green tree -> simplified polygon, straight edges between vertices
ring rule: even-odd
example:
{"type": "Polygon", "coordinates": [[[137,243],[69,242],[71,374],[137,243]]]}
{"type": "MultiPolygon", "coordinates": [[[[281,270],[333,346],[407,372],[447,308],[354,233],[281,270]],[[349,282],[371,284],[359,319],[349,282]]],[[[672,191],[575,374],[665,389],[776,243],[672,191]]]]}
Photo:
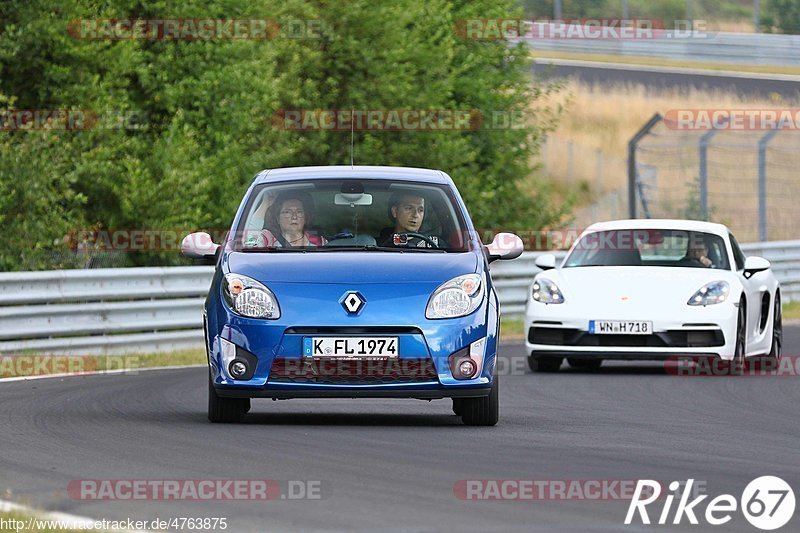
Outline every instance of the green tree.
{"type": "MultiPolygon", "coordinates": [[[[98,114],[105,125],[110,117],[135,111],[141,123],[133,128],[98,127],[82,131],[0,132],[0,186],[5,204],[0,224],[0,267],[10,269],[42,262],[31,258],[64,251],[64,236],[77,229],[226,229],[245,189],[257,170],[270,167],[350,163],[350,133],[331,131],[296,132],[272,127],[274,113],[289,109],[437,109],[479,110],[487,117],[527,116],[523,127],[496,127],[489,119],[481,130],[466,132],[356,132],[355,163],[435,167],[448,171],[454,178],[478,226],[540,228],[557,224],[567,208],[554,204],[546,188],[531,189],[532,160],[543,137],[543,121],[528,109],[542,94],[552,89],[531,83],[527,48],[501,42],[463,39],[454,29],[460,19],[522,16],[515,0],[395,0],[390,2],[306,0],[191,0],[178,5],[166,0],[73,0],[56,5],[47,0],[10,0],[0,5],[0,91],[3,107],[22,109],[88,109],[98,114]],[[322,21],[323,35],[267,40],[78,40],[67,32],[68,22],[80,19],[141,18],[252,18],[274,18],[287,28],[290,21],[322,21]]],[[[174,264],[181,260],[176,252],[127,254],[128,264],[174,264]]]]}
{"type": "Polygon", "coordinates": [[[766,31],[773,31],[775,28],[785,34],[800,34],[800,0],[769,0],[766,7],[766,12],[763,18],[763,26],[766,31]]]}

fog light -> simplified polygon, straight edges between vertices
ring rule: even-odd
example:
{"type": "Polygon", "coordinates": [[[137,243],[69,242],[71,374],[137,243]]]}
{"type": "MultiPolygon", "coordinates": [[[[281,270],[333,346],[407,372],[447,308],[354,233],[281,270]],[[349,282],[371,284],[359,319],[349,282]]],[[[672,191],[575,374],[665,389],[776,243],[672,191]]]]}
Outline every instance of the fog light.
{"type": "Polygon", "coordinates": [[[471,377],[475,372],[477,368],[476,364],[472,360],[469,359],[462,361],[459,365],[458,369],[460,374],[465,377],[471,377]]]}
{"type": "Polygon", "coordinates": [[[231,376],[235,379],[241,379],[247,372],[247,366],[244,362],[239,360],[235,360],[230,364],[229,368],[229,372],[231,376]]]}

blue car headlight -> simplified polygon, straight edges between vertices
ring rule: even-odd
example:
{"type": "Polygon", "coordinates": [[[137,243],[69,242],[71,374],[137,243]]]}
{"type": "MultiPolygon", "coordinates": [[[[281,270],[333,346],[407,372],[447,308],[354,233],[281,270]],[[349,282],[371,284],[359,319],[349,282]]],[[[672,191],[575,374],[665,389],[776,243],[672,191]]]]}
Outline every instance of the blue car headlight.
{"type": "Polygon", "coordinates": [[[226,303],[235,313],[244,317],[274,319],[280,318],[280,310],[276,297],[269,289],[259,282],[246,276],[230,273],[225,276],[222,285],[222,293],[226,303]]]}
{"type": "Polygon", "coordinates": [[[452,279],[439,286],[432,294],[427,305],[425,315],[427,319],[441,319],[462,317],[474,312],[482,303],[485,291],[485,283],[480,274],[467,274],[452,279]]]}
{"type": "Polygon", "coordinates": [[[565,302],[563,295],[557,285],[552,281],[546,278],[541,278],[533,282],[532,289],[532,297],[535,301],[547,304],[561,304],[565,302]]]}
{"type": "Polygon", "coordinates": [[[700,289],[688,300],[687,304],[691,306],[706,306],[721,303],[725,301],[730,291],[730,285],[725,281],[715,281],[704,286],[700,289]]]}

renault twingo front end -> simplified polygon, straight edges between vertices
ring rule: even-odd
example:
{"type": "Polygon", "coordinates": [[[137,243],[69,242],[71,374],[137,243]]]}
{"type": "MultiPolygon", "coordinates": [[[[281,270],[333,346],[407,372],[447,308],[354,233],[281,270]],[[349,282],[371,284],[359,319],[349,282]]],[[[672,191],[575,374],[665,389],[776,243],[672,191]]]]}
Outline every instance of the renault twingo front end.
{"type": "Polygon", "coordinates": [[[310,167],[266,170],[258,174],[245,195],[224,244],[213,244],[205,232],[186,236],[181,249],[186,256],[215,261],[216,270],[205,305],[204,324],[209,367],[208,416],[212,422],[236,422],[249,410],[251,398],[384,398],[453,399],[453,411],[469,425],[495,425],[498,420],[498,383],[495,371],[500,309],[488,270],[491,260],[517,258],[523,250],[519,237],[499,233],[491,245],[482,245],[452,179],[441,171],[391,167],[310,167]]]}

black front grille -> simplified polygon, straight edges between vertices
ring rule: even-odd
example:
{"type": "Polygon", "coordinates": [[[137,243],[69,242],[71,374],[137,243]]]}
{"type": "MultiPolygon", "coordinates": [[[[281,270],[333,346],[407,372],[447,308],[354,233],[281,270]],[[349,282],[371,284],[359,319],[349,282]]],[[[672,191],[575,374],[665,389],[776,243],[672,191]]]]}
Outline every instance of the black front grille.
{"type": "Polygon", "coordinates": [[[368,359],[314,358],[292,359],[284,358],[274,360],[268,382],[275,383],[350,385],[373,385],[432,382],[438,381],[438,375],[431,359],[368,359]]]}
{"type": "Polygon", "coordinates": [[[310,335],[367,335],[371,334],[390,335],[421,335],[422,331],[418,327],[408,326],[308,326],[287,327],[285,334],[310,335]]]}
{"type": "Polygon", "coordinates": [[[687,347],[716,347],[724,345],[724,336],[721,330],[697,330],[693,331],[681,330],[672,330],[646,335],[617,335],[613,334],[601,335],[590,334],[579,329],[531,327],[528,333],[528,341],[535,344],[569,346],[624,347],[646,347],[653,348],[672,347],[676,348],[687,347]]]}
{"type": "Polygon", "coordinates": [[[622,347],[665,347],[669,346],[663,337],[665,334],[660,333],[648,335],[620,335],[616,334],[596,335],[586,333],[581,336],[576,346],[622,347]]]}

